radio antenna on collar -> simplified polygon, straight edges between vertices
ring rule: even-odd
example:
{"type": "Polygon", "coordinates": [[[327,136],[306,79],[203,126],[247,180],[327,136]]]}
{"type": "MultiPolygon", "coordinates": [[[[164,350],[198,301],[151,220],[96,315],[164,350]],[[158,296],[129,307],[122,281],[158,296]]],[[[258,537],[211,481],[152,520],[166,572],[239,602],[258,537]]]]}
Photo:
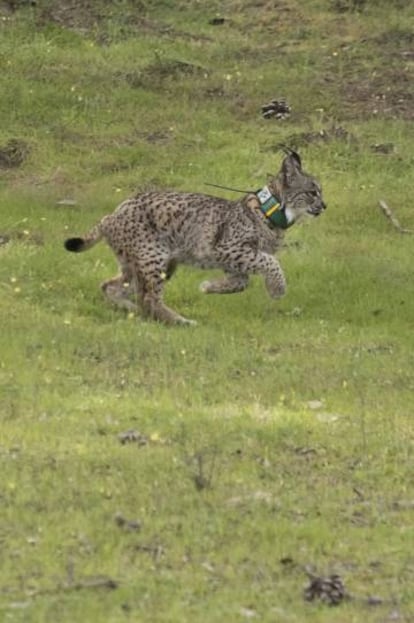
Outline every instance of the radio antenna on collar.
{"type": "Polygon", "coordinates": [[[205,185],[212,187],[218,188],[235,192],[246,194],[252,194],[256,193],[256,191],[248,190],[243,190],[225,186],[215,184],[211,183],[206,183],[205,181],[205,185]]]}

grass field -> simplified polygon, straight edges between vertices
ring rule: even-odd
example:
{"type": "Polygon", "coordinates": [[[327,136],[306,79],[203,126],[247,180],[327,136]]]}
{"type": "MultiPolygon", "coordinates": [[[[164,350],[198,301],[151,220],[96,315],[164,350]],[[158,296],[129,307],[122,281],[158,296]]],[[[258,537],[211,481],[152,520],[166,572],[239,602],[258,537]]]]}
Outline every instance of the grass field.
{"type": "Polygon", "coordinates": [[[410,1],[300,0],[149,1],[86,2],[39,0],[37,4],[0,2],[0,407],[1,425],[0,448],[0,621],[207,623],[255,621],[270,623],[414,622],[414,477],[414,339],[413,236],[399,232],[377,206],[385,200],[404,228],[414,230],[412,205],[414,121],[414,7],[410,1]],[[183,267],[168,285],[165,298],[173,308],[198,322],[197,328],[169,328],[115,311],[103,301],[98,284],[116,272],[115,261],[105,244],[77,257],[64,252],[63,239],[83,232],[136,189],[163,188],[210,192],[205,182],[258,189],[281,164],[280,142],[299,149],[306,169],[320,179],[329,208],[322,217],[290,229],[280,258],[288,280],[288,295],[278,303],[269,299],[259,277],[241,295],[205,297],[197,288],[207,272],[183,267]],[[329,605],[329,586],[309,602],[304,591],[313,578],[339,575],[347,596],[336,606],[329,605]],[[293,110],[287,119],[263,119],[260,106],[284,97],[293,110]]]}

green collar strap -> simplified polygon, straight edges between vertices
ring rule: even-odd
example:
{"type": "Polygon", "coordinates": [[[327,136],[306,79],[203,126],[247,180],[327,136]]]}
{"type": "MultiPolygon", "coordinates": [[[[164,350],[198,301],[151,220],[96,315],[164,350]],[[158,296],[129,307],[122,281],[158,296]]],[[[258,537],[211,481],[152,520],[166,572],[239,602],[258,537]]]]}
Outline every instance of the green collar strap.
{"type": "Polygon", "coordinates": [[[290,227],[293,223],[289,223],[287,219],[284,207],[278,199],[273,195],[267,185],[255,192],[259,202],[261,211],[269,222],[270,227],[286,229],[290,227]]]}

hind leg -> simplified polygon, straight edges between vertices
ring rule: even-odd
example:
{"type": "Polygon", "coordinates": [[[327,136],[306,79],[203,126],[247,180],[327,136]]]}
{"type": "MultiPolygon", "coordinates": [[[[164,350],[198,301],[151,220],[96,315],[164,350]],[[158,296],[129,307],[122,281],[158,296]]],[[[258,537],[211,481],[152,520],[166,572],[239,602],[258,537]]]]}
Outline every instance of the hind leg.
{"type": "Polygon", "coordinates": [[[167,265],[165,273],[165,278],[166,280],[170,280],[176,271],[178,266],[177,260],[173,259],[167,263],[167,265]]]}
{"type": "Polygon", "coordinates": [[[162,297],[164,282],[165,278],[161,277],[151,276],[150,278],[146,277],[144,281],[142,305],[144,313],[153,319],[170,325],[175,325],[179,324],[184,325],[196,325],[195,321],[185,318],[167,306],[163,301],[162,297]]]}
{"type": "Polygon", "coordinates": [[[139,275],[131,261],[124,255],[117,255],[120,268],[120,274],[113,278],[102,283],[101,288],[104,294],[109,301],[122,309],[135,312],[142,303],[142,284],[139,275]],[[135,301],[130,299],[134,297],[135,301]]]}
{"type": "Polygon", "coordinates": [[[140,295],[144,314],[153,319],[166,324],[173,325],[181,324],[190,325],[196,324],[195,322],[182,316],[167,306],[163,300],[163,291],[165,283],[172,275],[176,267],[176,263],[169,258],[167,254],[161,254],[158,248],[151,253],[147,250],[145,257],[137,257],[134,262],[136,269],[133,273],[139,275],[140,295]]]}
{"type": "Polygon", "coordinates": [[[239,273],[229,273],[228,275],[220,279],[209,281],[205,281],[200,284],[200,290],[205,293],[216,293],[220,294],[241,292],[247,287],[249,278],[247,274],[239,273]]]}
{"type": "Polygon", "coordinates": [[[138,307],[136,303],[132,302],[129,297],[135,292],[134,284],[127,280],[124,273],[121,274],[102,283],[101,288],[106,298],[118,307],[130,311],[137,311],[138,307]]]}

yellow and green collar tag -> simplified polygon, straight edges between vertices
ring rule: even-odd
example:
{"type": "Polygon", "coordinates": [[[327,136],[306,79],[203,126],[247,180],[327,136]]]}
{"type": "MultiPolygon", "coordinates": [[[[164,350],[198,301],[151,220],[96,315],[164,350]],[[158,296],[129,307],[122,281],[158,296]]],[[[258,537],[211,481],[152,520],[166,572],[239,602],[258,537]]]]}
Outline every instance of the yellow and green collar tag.
{"type": "Polygon", "coordinates": [[[277,198],[273,195],[267,185],[255,192],[259,202],[261,211],[268,220],[270,225],[277,228],[287,229],[292,223],[287,220],[284,207],[277,198]]]}

